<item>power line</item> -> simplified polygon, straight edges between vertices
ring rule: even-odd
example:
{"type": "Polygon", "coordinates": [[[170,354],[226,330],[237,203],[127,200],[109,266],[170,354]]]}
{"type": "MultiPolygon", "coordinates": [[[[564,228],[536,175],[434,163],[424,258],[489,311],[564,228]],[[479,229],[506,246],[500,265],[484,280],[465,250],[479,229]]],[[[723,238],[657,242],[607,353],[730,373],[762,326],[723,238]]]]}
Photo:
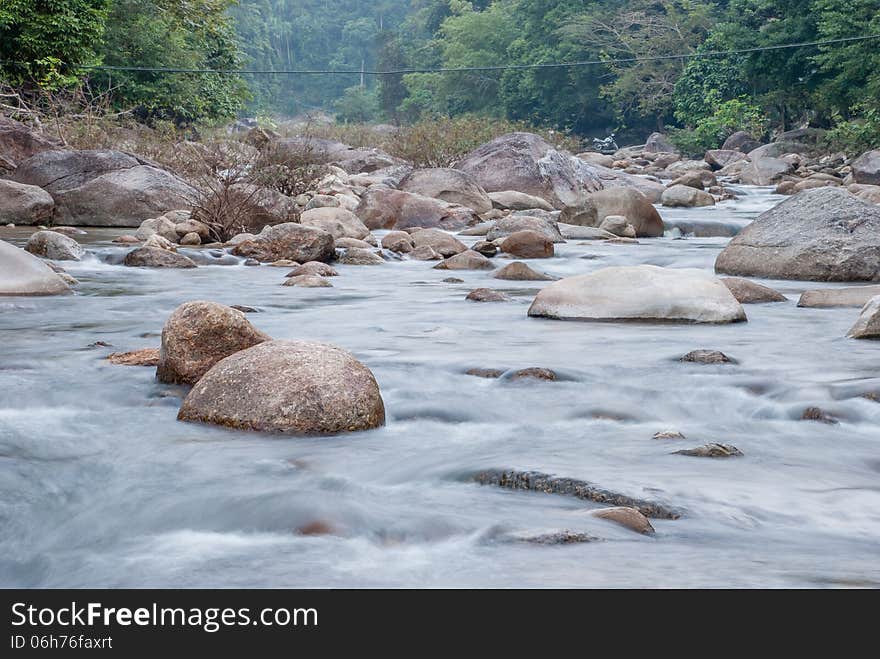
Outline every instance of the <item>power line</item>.
{"type": "MultiPolygon", "coordinates": [[[[711,51],[625,58],[613,58],[564,62],[465,67],[416,68],[388,70],[295,69],[291,70],[257,70],[186,68],[95,65],[79,65],[75,68],[84,70],[187,74],[248,75],[326,75],[379,76],[400,75],[414,73],[449,73],[558,68],[571,68],[598,65],[619,64],[729,56],[787,49],[857,42],[880,39],[880,34],[774,45],[722,51],[711,51]]],[[[0,60],[0,64],[12,64],[23,65],[26,63],[0,60]]]]}

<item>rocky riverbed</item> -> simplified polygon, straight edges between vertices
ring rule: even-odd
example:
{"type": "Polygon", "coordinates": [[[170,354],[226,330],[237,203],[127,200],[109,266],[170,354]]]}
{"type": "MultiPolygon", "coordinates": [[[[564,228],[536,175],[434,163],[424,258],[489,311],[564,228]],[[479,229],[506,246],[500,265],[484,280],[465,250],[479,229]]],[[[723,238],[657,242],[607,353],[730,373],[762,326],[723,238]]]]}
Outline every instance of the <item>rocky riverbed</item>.
{"type": "Polygon", "coordinates": [[[0,584],[19,586],[880,586],[877,445],[880,422],[880,213],[876,150],[855,158],[821,152],[817,132],[792,130],[761,146],[740,133],[699,161],[681,157],[659,134],[613,155],[565,152],[531,133],[510,133],[483,144],[447,167],[421,169],[379,150],[256,129],[217,145],[177,143],[178,156],[216,157],[209,170],[165,169],[144,157],[111,149],[76,151],[15,121],[0,121],[0,295],[0,523],[0,584]],[[309,173],[306,192],[295,193],[295,177],[309,173]]]}
{"type": "MultiPolygon", "coordinates": [[[[77,282],[74,295],[0,298],[3,359],[0,369],[0,519],[0,573],[6,586],[773,586],[880,585],[876,551],[880,538],[878,432],[880,425],[880,354],[877,342],[846,338],[860,313],[860,306],[797,307],[804,290],[852,288],[853,284],[753,279],[785,295],[786,301],[743,305],[749,322],[692,324],[557,321],[527,315],[536,294],[554,281],[497,279],[493,274],[512,259],[494,256],[495,270],[437,270],[434,262],[406,258],[371,267],[336,262],[332,287],[281,286],[290,268],[245,266],[246,257],[181,246],[198,268],[158,269],[121,266],[127,248],[111,241],[132,229],[88,229],[73,238],[86,250],[80,260],[57,261],[77,282]],[[362,432],[306,437],[256,433],[176,420],[187,386],[157,382],[155,368],[113,365],[108,354],[159,347],[164,324],[179,305],[196,299],[241,306],[254,329],[274,339],[328,343],[347,350],[373,373],[384,402],[386,425],[362,432]],[[597,515],[609,503],[644,502],[676,513],[631,521],[633,516],[597,515]],[[474,475],[499,472],[543,475],[538,487],[496,487],[474,475]],[[564,495],[580,484],[614,496],[604,502],[564,495]],[[502,292],[502,300],[481,304],[465,298],[478,287],[502,292]],[[730,360],[680,361],[695,350],[720,351],[730,360]],[[545,369],[533,377],[513,377],[516,370],[545,369]]],[[[696,222],[732,234],[784,199],[771,189],[731,186],[737,197],[706,208],[661,208],[667,236],[630,242],[571,240],[553,243],[554,257],[524,260],[531,269],[557,279],[617,267],[649,265],[711,273],[728,237],[681,237],[675,226],[696,222]]],[[[34,229],[0,227],[0,240],[24,247],[34,229]]],[[[485,236],[455,236],[471,248],[485,236]]]]}

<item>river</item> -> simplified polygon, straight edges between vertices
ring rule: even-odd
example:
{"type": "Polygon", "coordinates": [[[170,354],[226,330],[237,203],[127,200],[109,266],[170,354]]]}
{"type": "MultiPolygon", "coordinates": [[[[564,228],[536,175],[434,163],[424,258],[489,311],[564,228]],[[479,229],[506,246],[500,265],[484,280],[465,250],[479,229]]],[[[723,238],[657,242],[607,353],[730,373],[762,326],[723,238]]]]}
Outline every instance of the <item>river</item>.
{"type": "MultiPolygon", "coordinates": [[[[762,281],[788,295],[788,303],[746,305],[750,322],[724,326],[560,322],[526,317],[528,306],[541,283],[492,280],[491,273],[433,271],[431,262],[401,261],[374,267],[340,266],[329,290],[282,287],[285,269],[221,264],[186,270],[149,270],[114,265],[125,249],[108,242],[122,231],[92,230],[79,238],[90,252],[82,262],[62,264],[80,283],[75,296],[0,299],[0,585],[7,587],[762,587],[880,586],[880,405],[859,395],[880,389],[880,343],[845,339],[858,309],[797,309],[799,292],[824,284],[762,281]],[[374,372],[389,415],[384,429],[321,439],[268,436],[175,421],[183,389],[156,383],[153,368],[114,366],[102,359],[110,352],[157,346],[164,319],[181,303],[195,298],[256,307],[250,322],[276,338],[320,340],[349,349],[374,372]],[[483,467],[532,470],[585,480],[602,488],[671,505],[683,511],[680,520],[652,520],[657,534],[646,537],[584,513],[597,505],[561,496],[483,487],[468,478],[483,467]],[[559,382],[489,380],[463,374],[471,367],[519,368],[550,367],[563,376],[559,382]],[[594,536],[596,541],[552,547],[513,540],[565,529],[594,536]],[[671,453],[710,442],[733,443],[745,456],[710,460],[671,453]],[[739,361],[732,365],[684,364],[677,357],[698,348],[718,349],[739,361]],[[480,285],[510,291],[514,301],[482,304],[465,301],[465,294],[480,285]],[[799,420],[808,406],[817,406],[842,419],[838,426],[799,420]],[[299,535],[294,529],[319,521],[335,529],[331,535],[299,535]],[[654,432],[680,430],[687,440],[654,440],[654,432]],[[443,283],[451,274],[465,283],[443,283]]],[[[562,277],[608,266],[643,264],[710,269],[728,238],[676,238],[671,235],[633,245],[557,244],[557,258],[528,262],[536,269],[562,277]]],[[[781,199],[765,188],[738,188],[745,196],[710,209],[660,210],[665,220],[742,226],[781,199]]],[[[0,237],[22,246],[29,231],[3,228],[0,237]]]]}

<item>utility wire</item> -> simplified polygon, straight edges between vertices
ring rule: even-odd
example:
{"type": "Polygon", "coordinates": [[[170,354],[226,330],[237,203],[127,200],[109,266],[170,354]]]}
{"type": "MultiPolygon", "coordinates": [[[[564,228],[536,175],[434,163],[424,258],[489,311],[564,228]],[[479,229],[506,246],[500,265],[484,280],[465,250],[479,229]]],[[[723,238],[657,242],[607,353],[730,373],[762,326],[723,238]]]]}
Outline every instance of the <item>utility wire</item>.
{"type": "MultiPolygon", "coordinates": [[[[596,65],[621,64],[644,62],[727,56],[805,47],[812,47],[844,43],[849,43],[880,39],[880,34],[859,36],[721,51],[713,51],[624,58],[614,58],[565,62],[463,67],[433,68],[413,68],[389,70],[348,70],[326,69],[276,70],[254,70],[152,67],[98,65],[79,65],[75,68],[85,70],[189,74],[248,75],[357,75],[384,76],[417,73],[448,73],[582,67],[596,65]]],[[[26,63],[0,60],[0,64],[14,64],[22,65],[26,63]]]]}

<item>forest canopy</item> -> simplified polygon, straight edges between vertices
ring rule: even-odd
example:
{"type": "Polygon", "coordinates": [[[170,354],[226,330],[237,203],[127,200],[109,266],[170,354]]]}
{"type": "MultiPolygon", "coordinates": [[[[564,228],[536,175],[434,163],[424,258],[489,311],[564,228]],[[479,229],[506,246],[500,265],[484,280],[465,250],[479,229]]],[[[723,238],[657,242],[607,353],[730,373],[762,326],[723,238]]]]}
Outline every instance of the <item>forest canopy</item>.
{"type": "Polygon", "coordinates": [[[880,39],[771,50],[762,47],[880,34],[880,0],[332,0],[4,0],[0,7],[0,72],[7,83],[18,88],[62,88],[87,82],[92,89],[112,90],[113,106],[135,110],[142,119],[169,118],[181,122],[259,114],[290,116],[317,109],[334,112],[338,120],[408,122],[439,116],[477,115],[525,121],[587,135],[622,128],[642,132],[669,127],[687,130],[695,148],[717,141],[716,135],[737,126],[756,131],[810,125],[835,128],[852,139],[874,139],[880,132],[880,39]],[[239,75],[95,70],[100,66],[190,69],[332,70],[351,71],[344,75],[239,75]],[[592,60],[602,63],[576,67],[520,68],[447,73],[417,72],[386,76],[360,75],[360,71],[531,65],[592,60]],[[749,53],[663,59],[667,55],[716,53],[748,49],[749,53]]]}

